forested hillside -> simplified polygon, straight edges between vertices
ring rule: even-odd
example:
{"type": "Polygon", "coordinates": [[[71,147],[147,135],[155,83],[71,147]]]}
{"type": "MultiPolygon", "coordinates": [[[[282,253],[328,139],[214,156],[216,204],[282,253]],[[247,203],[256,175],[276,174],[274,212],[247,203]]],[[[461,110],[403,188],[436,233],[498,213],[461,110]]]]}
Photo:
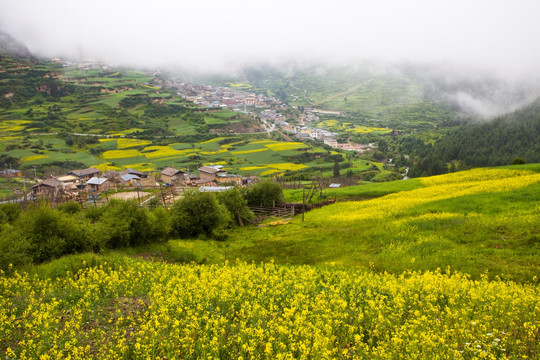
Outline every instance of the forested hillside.
{"type": "Polygon", "coordinates": [[[481,124],[464,126],[452,130],[432,144],[426,144],[420,139],[413,137],[404,138],[401,142],[401,152],[409,153],[419,159],[417,165],[411,169],[411,175],[416,176],[441,174],[459,168],[506,165],[515,162],[525,162],[529,163],[540,162],[540,98],[521,110],[499,117],[490,122],[481,124]]]}

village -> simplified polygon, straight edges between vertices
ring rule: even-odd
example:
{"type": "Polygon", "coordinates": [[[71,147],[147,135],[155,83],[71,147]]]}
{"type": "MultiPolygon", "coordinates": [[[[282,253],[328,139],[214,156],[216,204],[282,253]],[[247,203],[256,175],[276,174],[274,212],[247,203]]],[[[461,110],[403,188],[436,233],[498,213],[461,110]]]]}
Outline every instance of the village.
{"type": "Polygon", "coordinates": [[[205,165],[198,168],[199,176],[170,167],[164,168],[161,172],[147,173],[128,168],[120,172],[111,170],[103,172],[94,167],[72,170],[61,176],[50,176],[44,179],[36,179],[27,186],[28,179],[23,179],[22,171],[14,169],[7,169],[0,172],[0,176],[12,181],[19,180],[25,189],[15,188],[13,197],[7,201],[18,202],[23,202],[42,199],[57,203],[72,201],[96,205],[100,201],[106,201],[110,198],[116,198],[125,200],[135,198],[142,204],[159,195],[160,200],[165,204],[174,202],[188,189],[195,189],[201,192],[219,192],[226,191],[234,187],[248,187],[260,182],[257,176],[244,176],[227,173],[221,165],[205,165]],[[159,190],[156,196],[155,190],[159,190]]]}
{"type": "Polygon", "coordinates": [[[372,143],[367,144],[345,143],[340,143],[334,138],[339,134],[313,127],[312,123],[317,123],[320,119],[317,113],[343,116],[344,112],[328,111],[310,108],[306,108],[300,111],[297,125],[291,124],[285,115],[278,111],[288,109],[287,105],[274,98],[247,92],[233,90],[227,87],[214,87],[210,85],[201,85],[190,83],[180,83],[169,80],[164,80],[156,76],[154,80],[154,85],[162,86],[177,89],[180,96],[202,107],[219,108],[227,108],[236,112],[243,112],[258,117],[264,125],[270,124],[269,130],[277,126],[285,132],[293,135],[301,141],[309,139],[321,142],[333,148],[361,153],[374,151],[376,145],[372,143]],[[248,112],[248,108],[262,109],[259,113],[248,112]]]}
{"type": "MultiPolygon", "coordinates": [[[[175,80],[157,70],[153,75],[152,86],[157,88],[174,89],[179,96],[199,106],[209,108],[227,109],[237,112],[242,112],[259,118],[270,133],[276,126],[284,132],[292,135],[301,141],[309,140],[321,142],[333,148],[361,153],[374,152],[376,148],[375,143],[359,144],[350,142],[340,143],[334,138],[339,134],[312,126],[321,120],[317,114],[337,116],[347,116],[344,112],[338,111],[299,107],[298,119],[289,118],[278,111],[289,109],[288,105],[273,97],[242,90],[236,90],[229,87],[198,84],[190,82],[184,82],[175,80]],[[291,120],[297,123],[295,126],[291,120]]],[[[96,69],[106,70],[111,67],[105,63],[94,59],[85,59],[76,64],[79,69],[87,70],[96,69]]],[[[65,62],[63,66],[71,66],[73,63],[65,62]]],[[[63,62],[58,58],[53,58],[54,62],[63,62]]]]}

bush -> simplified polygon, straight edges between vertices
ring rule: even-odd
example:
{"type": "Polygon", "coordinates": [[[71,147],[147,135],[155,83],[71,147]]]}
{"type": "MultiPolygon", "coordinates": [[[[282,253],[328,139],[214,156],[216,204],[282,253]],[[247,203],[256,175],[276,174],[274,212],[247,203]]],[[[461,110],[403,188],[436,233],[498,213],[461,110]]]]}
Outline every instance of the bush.
{"type": "Polygon", "coordinates": [[[172,226],[170,213],[162,207],[155,207],[150,213],[150,221],[152,225],[152,240],[157,241],[167,241],[168,237],[172,230],[172,226]]]}
{"type": "Polygon", "coordinates": [[[268,207],[273,206],[274,202],[276,204],[280,204],[285,202],[285,200],[281,186],[279,184],[266,180],[256,185],[249,189],[246,196],[248,204],[254,206],[259,206],[259,205],[268,207]]]}
{"type": "Polygon", "coordinates": [[[74,201],[68,201],[68,202],[61,204],[57,205],[57,209],[67,214],[74,214],[79,212],[82,210],[82,206],[78,203],[74,201]]]}
{"type": "Polygon", "coordinates": [[[34,262],[38,263],[50,260],[66,254],[76,253],[93,250],[96,239],[87,221],[81,216],[77,217],[68,215],[56,209],[52,209],[46,204],[41,204],[22,214],[15,224],[15,228],[21,233],[14,235],[18,242],[21,236],[29,242],[29,250],[34,262]]]}
{"type": "Polygon", "coordinates": [[[18,218],[22,211],[21,207],[17,204],[11,203],[3,203],[5,204],[0,204],[0,224],[4,222],[6,222],[11,224],[18,218]]]}
{"type": "Polygon", "coordinates": [[[201,235],[212,236],[214,231],[225,228],[230,222],[230,215],[226,207],[218,202],[217,198],[213,193],[199,192],[187,192],[182,199],[174,203],[171,214],[172,218],[172,225],[175,232],[182,237],[195,237],[201,235]]]}
{"type": "Polygon", "coordinates": [[[254,215],[252,211],[247,207],[247,201],[242,194],[237,188],[233,188],[233,189],[217,194],[218,199],[221,204],[225,205],[230,214],[231,219],[237,220],[240,225],[241,223],[241,218],[253,219],[254,215]]]}
{"type": "Polygon", "coordinates": [[[100,221],[103,225],[103,229],[106,233],[103,235],[107,237],[107,245],[111,248],[116,248],[130,246],[135,246],[150,243],[153,237],[153,225],[149,214],[149,210],[139,207],[137,200],[122,201],[124,200],[111,200],[102,210],[100,221]]]}
{"type": "Polygon", "coordinates": [[[6,272],[10,273],[12,268],[16,268],[28,264],[32,263],[32,259],[30,255],[30,245],[27,239],[19,232],[15,232],[13,228],[8,224],[0,225],[0,269],[6,272]]]}

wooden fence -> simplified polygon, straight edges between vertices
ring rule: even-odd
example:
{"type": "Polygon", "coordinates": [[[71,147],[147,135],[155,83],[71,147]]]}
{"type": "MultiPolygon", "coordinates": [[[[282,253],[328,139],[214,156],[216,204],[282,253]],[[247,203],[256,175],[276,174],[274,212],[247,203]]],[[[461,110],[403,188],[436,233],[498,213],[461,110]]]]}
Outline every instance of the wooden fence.
{"type": "Polygon", "coordinates": [[[295,206],[281,206],[271,207],[253,206],[249,206],[250,210],[254,213],[257,221],[260,221],[265,218],[270,217],[284,217],[282,218],[293,217],[295,214],[295,206]]]}

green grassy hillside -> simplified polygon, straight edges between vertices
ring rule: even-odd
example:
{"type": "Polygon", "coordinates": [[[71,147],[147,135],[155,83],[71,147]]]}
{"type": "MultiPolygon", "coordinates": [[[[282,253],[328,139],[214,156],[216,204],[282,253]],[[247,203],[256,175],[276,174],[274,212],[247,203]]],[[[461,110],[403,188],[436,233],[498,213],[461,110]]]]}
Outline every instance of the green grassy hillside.
{"type": "Polygon", "coordinates": [[[352,67],[315,67],[292,70],[287,73],[276,69],[245,69],[244,74],[251,83],[294,106],[300,105],[309,108],[313,108],[344,111],[348,113],[347,119],[338,119],[358,125],[380,126],[401,129],[430,129],[438,125],[455,120],[457,113],[441,101],[435,101],[427,96],[427,88],[422,81],[398,72],[390,72],[367,65],[352,67]]]}
{"type": "MultiPolygon", "coordinates": [[[[530,281],[540,270],[540,226],[540,177],[538,165],[495,169],[479,169],[435,177],[359,186],[328,191],[330,197],[360,199],[389,194],[372,200],[339,202],[307,213],[303,223],[299,216],[287,222],[280,221],[261,228],[244,228],[233,233],[229,242],[171,240],[169,245],[171,253],[179,259],[212,262],[219,262],[239,258],[245,261],[273,261],[285,264],[309,264],[323,266],[361,267],[397,273],[408,270],[430,270],[450,268],[478,277],[485,273],[519,281],[530,281]]],[[[298,191],[286,193],[298,201],[298,191]]]]}

